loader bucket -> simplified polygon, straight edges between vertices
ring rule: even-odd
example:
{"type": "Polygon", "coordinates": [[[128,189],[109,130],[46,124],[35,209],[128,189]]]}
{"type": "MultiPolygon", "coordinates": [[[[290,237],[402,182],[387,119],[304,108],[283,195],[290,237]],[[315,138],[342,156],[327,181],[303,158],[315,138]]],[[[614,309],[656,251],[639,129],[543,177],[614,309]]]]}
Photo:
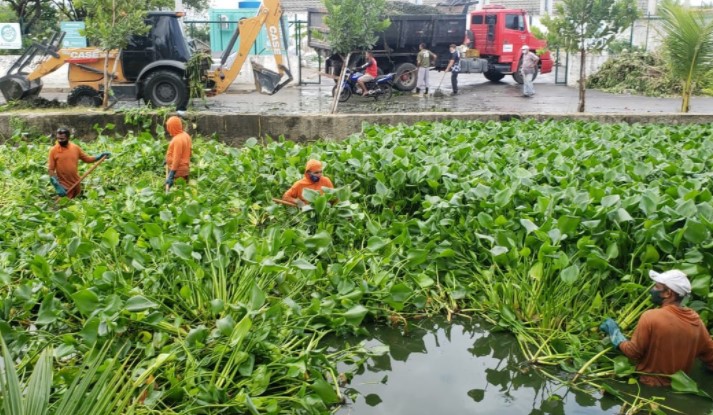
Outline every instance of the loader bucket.
{"type": "Polygon", "coordinates": [[[291,73],[285,66],[279,64],[279,68],[284,72],[287,77],[285,81],[280,82],[283,77],[281,74],[268,69],[261,65],[255,62],[251,62],[252,65],[256,88],[259,92],[271,95],[275,93],[288,83],[293,80],[291,73]]]}
{"type": "Polygon", "coordinates": [[[0,79],[0,90],[7,102],[12,101],[35,97],[38,96],[43,86],[41,79],[29,81],[24,73],[19,73],[15,74],[7,75],[0,79]]]}

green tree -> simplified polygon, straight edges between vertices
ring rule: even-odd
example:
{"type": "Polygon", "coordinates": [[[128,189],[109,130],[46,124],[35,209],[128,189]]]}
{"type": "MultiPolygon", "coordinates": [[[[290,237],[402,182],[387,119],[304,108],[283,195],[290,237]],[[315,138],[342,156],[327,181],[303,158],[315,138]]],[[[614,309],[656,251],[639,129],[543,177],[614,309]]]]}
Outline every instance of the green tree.
{"type": "Polygon", "coordinates": [[[635,0],[563,0],[555,5],[555,16],[545,15],[541,21],[548,30],[548,41],[552,42],[554,47],[560,47],[570,52],[580,52],[580,57],[579,101],[578,106],[578,112],[584,112],[585,108],[586,78],[586,52],[600,52],[621,33],[633,24],[639,15],[635,0]]]}
{"type": "Polygon", "coordinates": [[[93,42],[105,52],[104,71],[104,93],[103,104],[104,108],[108,108],[110,86],[119,61],[120,50],[126,47],[131,36],[144,34],[148,32],[149,28],[144,21],[147,11],[146,7],[147,3],[143,0],[83,0],[82,3],[76,3],[76,5],[90,11],[85,20],[85,33],[88,39],[93,42]],[[110,52],[114,57],[114,67],[109,71],[110,52]]]}
{"type": "Polygon", "coordinates": [[[713,21],[700,10],[683,7],[677,0],[664,0],[659,7],[659,14],[662,19],[661,31],[664,37],[663,44],[664,52],[674,77],[680,80],[682,88],[682,97],[681,112],[688,112],[690,108],[690,99],[696,84],[702,82],[706,76],[713,68],[713,21]]]}
{"type": "MultiPolygon", "coordinates": [[[[390,24],[389,20],[383,18],[387,0],[323,0],[328,13],[325,19],[325,23],[329,29],[327,39],[331,46],[333,51],[341,56],[343,64],[339,80],[343,80],[352,52],[369,49],[378,41],[378,33],[384,31],[390,24]]],[[[331,113],[336,112],[339,95],[339,82],[336,90],[331,113]]]]}

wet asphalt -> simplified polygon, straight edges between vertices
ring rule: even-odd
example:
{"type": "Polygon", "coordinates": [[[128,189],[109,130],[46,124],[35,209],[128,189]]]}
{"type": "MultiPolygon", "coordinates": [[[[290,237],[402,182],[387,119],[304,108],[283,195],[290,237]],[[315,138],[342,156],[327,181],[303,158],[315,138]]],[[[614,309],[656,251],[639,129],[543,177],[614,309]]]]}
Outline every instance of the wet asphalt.
{"type": "MultiPolygon", "coordinates": [[[[509,76],[496,83],[489,82],[480,74],[460,74],[459,79],[459,94],[451,97],[450,76],[433,72],[431,77],[430,95],[395,92],[389,101],[353,96],[346,102],[339,104],[338,113],[454,112],[544,113],[573,113],[577,111],[578,93],[577,88],[554,84],[554,74],[540,75],[535,81],[536,96],[529,98],[522,96],[522,87],[509,76]],[[443,94],[433,95],[442,77],[440,89],[443,94]]],[[[192,110],[245,114],[329,114],[334,80],[323,77],[320,81],[314,73],[310,78],[302,77],[309,84],[299,85],[294,81],[273,95],[266,95],[256,92],[252,84],[234,84],[225,94],[200,100],[194,100],[192,110]]],[[[595,90],[587,90],[585,111],[595,113],[675,113],[680,111],[681,99],[677,97],[663,98],[607,93],[595,90]]],[[[693,97],[690,113],[713,114],[713,97],[693,97]]],[[[40,97],[66,101],[68,88],[46,85],[40,97]]],[[[122,101],[114,108],[135,108],[144,104],[137,101],[122,101]]]]}

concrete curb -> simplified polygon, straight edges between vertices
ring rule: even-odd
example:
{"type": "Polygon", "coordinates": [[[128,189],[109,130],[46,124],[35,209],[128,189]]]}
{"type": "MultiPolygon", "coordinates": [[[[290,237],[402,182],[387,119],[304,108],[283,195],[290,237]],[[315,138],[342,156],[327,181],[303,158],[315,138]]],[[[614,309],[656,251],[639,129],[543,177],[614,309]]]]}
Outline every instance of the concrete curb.
{"type": "MultiPolygon", "coordinates": [[[[208,112],[188,114],[190,133],[211,137],[230,145],[239,146],[250,137],[280,137],[293,141],[340,140],[352,134],[361,132],[365,123],[390,125],[415,123],[425,121],[471,120],[497,122],[532,119],[540,123],[548,120],[610,123],[673,124],[705,124],[713,122],[713,114],[649,113],[642,114],[630,113],[495,113],[491,112],[477,113],[400,113],[323,115],[317,114],[278,115],[244,114],[240,115],[208,112]]],[[[136,126],[126,124],[123,113],[89,112],[85,110],[81,113],[63,112],[16,112],[0,114],[0,138],[4,141],[12,137],[17,129],[33,134],[51,133],[60,125],[68,125],[75,131],[74,135],[86,140],[94,139],[97,135],[94,126],[114,125],[113,133],[122,135],[138,130],[136,126]]],[[[154,114],[154,125],[164,121],[154,114]]]]}

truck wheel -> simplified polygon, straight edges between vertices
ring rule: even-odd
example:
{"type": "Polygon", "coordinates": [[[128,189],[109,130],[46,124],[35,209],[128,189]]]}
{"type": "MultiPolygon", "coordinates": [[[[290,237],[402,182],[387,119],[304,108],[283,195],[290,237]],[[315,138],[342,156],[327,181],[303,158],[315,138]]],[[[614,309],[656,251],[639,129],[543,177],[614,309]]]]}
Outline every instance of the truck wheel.
{"type": "Polygon", "coordinates": [[[97,90],[87,85],[81,85],[71,90],[66,101],[70,106],[91,107],[98,107],[102,105],[103,99],[97,90]]]}
{"type": "Polygon", "coordinates": [[[166,70],[160,70],[150,74],[146,79],[143,90],[144,94],[144,101],[155,107],[161,107],[174,106],[178,109],[185,109],[188,103],[189,97],[188,89],[186,84],[180,75],[175,72],[166,70]]]}
{"type": "Polygon", "coordinates": [[[489,81],[493,82],[497,82],[504,78],[505,75],[500,72],[496,70],[491,69],[485,72],[484,71],[484,75],[489,81]]]}
{"type": "MultiPolygon", "coordinates": [[[[520,70],[518,67],[518,71],[512,74],[514,80],[519,84],[523,84],[524,82],[524,80],[520,72],[520,70]]],[[[535,72],[533,77],[533,81],[537,78],[538,72],[537,68],[535,68],[535,72]]]]}
{"type": "Polygon", "coordinates": [[[417,77],[416,66],[411,63],[402,63],[396,67],[395,72],[394,86],[397,90],[404,91],[409,91],[413,90],[416,86],[417,82],[417,77]]]}

